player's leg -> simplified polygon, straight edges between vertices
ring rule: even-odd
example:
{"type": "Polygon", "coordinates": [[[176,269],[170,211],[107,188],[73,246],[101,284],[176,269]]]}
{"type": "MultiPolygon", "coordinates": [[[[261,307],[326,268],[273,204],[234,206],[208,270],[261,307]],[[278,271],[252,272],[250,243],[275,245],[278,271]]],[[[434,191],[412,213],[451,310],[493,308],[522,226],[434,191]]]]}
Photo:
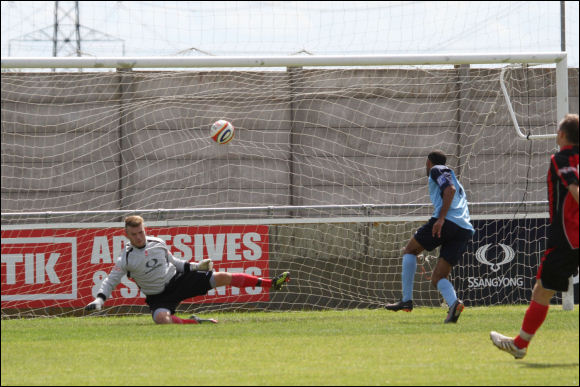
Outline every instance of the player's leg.
{"type": "MultiPolygon", "coordinates": [[[[197,296],[206,294],[209,289],[215,288],[221,286],[252,287],[259,286],[280,290],[284,284],[290,280],[289,272],[285,272],[278,276],[272,279],[264,279],[242,273],[210,272],[191,272],[186,275],[181,277],[175,285],[171,292],[154,297],[149,297],[147,302],[151,305],[154,301],[158,301],[161,297],[172,302],[176,307],[181,300],[197,296]]],[[[154,307],[152,317],[156,324],[198,324],[205,321],[217,323],[217,320],[211,319],[201,319],[194,315],[189,319],[183,319],[176,316],[170,311],[176,308],[154,307]]]]}
{"type": "Polygon", "coordinates": [[[518,348],[514,343],[514,339],[510,337],[505,336],[495,331],[490,331],[490,338],[495,346],[499,349],[513,355],[515,359],[521,359],[525,357],[528,348],[518,348]]]}
{"type": "Polygon", "coordinates": [[[544,322],[549,310],[550,301],[557,291],[566,291],[568,287],[568,277],[575,272],[578,262],[578,250],[574,251],[566,248],[557,248],[546,251],[536,277],[537,280],[532,293],[532,300],[525,314],[519,334],[514,340],[514,344],[519,348],[527,348],[534,335],[544,322]]]}
{"type": "Polygon", "coordinates": [[[551,248],[546,251],[541,261],[532,294],[532,300],[526,311],[519,334],[514,338],[504,336],[494,331],[490,332],[490,338],[496,347],[511,354],[517,359],[523,358],[526,354],[527,348],[538,329],[541,327],[547,316],[551,299],[557,291],[566,291],[568,286],[568,277],[576,272],[578,261],[578,250],[572,250],[568,248],[551,248]]]}
{"type": "Polygon", "coordinates": [[[290,272],[285,272],[271,279],[265,279],[243,273],[236,273],[216,272],[212,275],[215,282],[215,287],[226,286],[234,286],[239,288],[246,287],[255,287],[259,286],[275,290],[280,290],[284,284],[290,280],[290,272]]]}
{"type": "Polygon", "coordinates": [[[541,327],[548,313],[550,301],[556,292],[543,287],[541,279],[538,279],[533,289],[532,296],[532,300],[526,311],[519,334],[514,338],[508,337],[494,331],[490,332],[490,338],[496,347],[511,354],[517,359],[522,359],[526,355],[528,347],[537,330],[541,327]]]}
{"type": "Polygon", "coordinates": [[[403,250],[402,271],[401,278],[402,276],[402,298],[397,302],[385,305],[387,310],[397,311],[401,310],[409,312],[413,309],[413,302],[412,304],[413,294],[414,280],[417,264],[417,257],[424,249],[422,245],[413,236],[403,250]]]}
{"type": "Polygon", "coordinates": [[[198,324],[198,321],[194,319],[182,319],[177,316],[173,315],[169,309],[163,308],[156,308],[152,313],[152,317],[156,324],[198,324]]]}
{"type": "Polygon", "coordinates": [[[445,300],[449,306],[453,305],[457,300],[457,298],[455,290],[448,278],[452,268],[452,266],[445,258],[441,257],[438,260],[431,277],[431,282],[432,286],[438,290],[445,300]]]}
{"type": "Polygon", "coordinates": [[[171,317],[171,313],[168,309],[162,308],[157,308],[152,312],[152,316],[155,323],[158,324],[171,324],[172,322],[171,317]]]}
{"type": "Polygon", "coordinates": [[[456,323],[460,315],[464,309],[464,305],[462,301],[458,299],[454,287],[448,278],[453,267],[458,264],[467,249],[468,242],[472,237],[472,231],[463,229],[450,221],[446,221],[443,226],[442,231],[442,237],[443,241],[440,253],[440,257],[433,271],[431,279],[431,283],[441,294],[449,306],[449,310],[444,323],[456,323]]]}
{"type": "Polygon", "coordinates": [[[536,282],[536,283],[533,289],[532,296],[532,301],[540,304],[545,306],[549,306],[550,302],[554,295],[555,295],[556,291],[549,289],[544,288],[541,279],[536,282]]]}
{"type": "Polygon", "coordinates": [[[438,260],[436,265],[431,276],[431,282],[432,286],[438,290],[446,301],[448,305],[452,305],[457,299],[455,291],[452,285],[448,279],[452,266],[445,258],[441,257],[438,260]]]}
{"type": "Polygon", "coordinates": [[[149,306],[152,313],[152,318],[156,324],[199,324],[198,319],[182,319],[174,314],[177,307],[181,301],[199,295],[206,294],[210,288],[210,280],[213,272],[195,271],[191,271],[175,277],[161,294],[153,295],[148,295],[145,300],[149,306]]]}
{"type": "Polygon", "coordinates": [[[402,272],[402,289],[403,295],[402,300],[403,302],[412,300],[413,294],[414,278],[417,266],[417,257],[424,249],[422,245],[413,236],[407,244],[403,251],[402,272]]]}
{"type": "Polygon", "coordinates": [[[556,292],[552,290],[544,288],[542,284],[542,280],[538,279],[533,289],[532,296],[532,300],[526,311],[519,334],[514,338],[514,344],[521,349],[527,348],[534,335],[544,322],[549,310],[550,301],[556,292]]]}
{"type": "Polygon", "coordinates": [[[444,322],[447,323],[456,323],[460,315],[464,308],[463,302],[457,298],[455,290],[448,278],[452,268],[452,265],[443,258],[439,258],[435,268],[434,268],[431,280],[432,285],[439,291],[449,306],[449,310],[446,318],[444,322]]]}

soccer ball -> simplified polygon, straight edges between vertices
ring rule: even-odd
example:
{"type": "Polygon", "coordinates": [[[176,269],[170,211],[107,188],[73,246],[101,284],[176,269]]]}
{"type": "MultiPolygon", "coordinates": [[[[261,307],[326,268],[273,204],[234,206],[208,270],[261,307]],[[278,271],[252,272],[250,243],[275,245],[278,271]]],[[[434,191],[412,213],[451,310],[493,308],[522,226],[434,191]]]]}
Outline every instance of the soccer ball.
{"type": "Polygon", "coordinates": [[[233,139],[235,130],[233,125],[229,122],[225,120],[218,120],[211,126],[210,133],[211,138],[218,144],[227,144],[233,139]]]}

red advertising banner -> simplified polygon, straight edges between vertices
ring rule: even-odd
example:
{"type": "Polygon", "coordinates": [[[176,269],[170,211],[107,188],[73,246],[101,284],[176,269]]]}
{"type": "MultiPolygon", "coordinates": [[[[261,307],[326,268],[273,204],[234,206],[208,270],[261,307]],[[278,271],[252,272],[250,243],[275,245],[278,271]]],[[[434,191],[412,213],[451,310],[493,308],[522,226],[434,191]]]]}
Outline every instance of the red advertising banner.
{"type": "MultiPolygon", "coordinates": [[[[127,241],[122,228],[109,229],[57,229],[1,230],[1,308],[33,308],[51,306],[81,308],[94,299],[103,280],[111,270],[115,261],[121,254],[127,241]]],[[[163,239],[176,258],[189,261],[199,261],[210,257],[214,263],[214,270],[255,275],[261,277],[269,277],[269,251],[268,226],[216,226],[146,227],[146,234],[163,239]]],[[[210,291],[207,296],[190,299],[184,302],[207,303],[226,303],[268,301],[269,291],[260,287],[251,288],[221,287],[210,291]]],[[[144,305],[144,295],[133,281],[124,277],[105,306],[130,305],[144,305]]]]}

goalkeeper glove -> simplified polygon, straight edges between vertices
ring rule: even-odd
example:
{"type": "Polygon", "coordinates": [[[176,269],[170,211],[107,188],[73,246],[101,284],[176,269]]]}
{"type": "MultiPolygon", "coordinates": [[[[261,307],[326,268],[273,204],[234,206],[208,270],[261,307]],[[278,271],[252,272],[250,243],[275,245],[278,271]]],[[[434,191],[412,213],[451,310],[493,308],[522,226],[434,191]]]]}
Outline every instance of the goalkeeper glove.
{"type": "Polygon", "coordinates": [[[200,262],[196,263],[194,262],[190,262],[190,267],[191,271],[211,271],[213,268],[213,263],[211,259],[205,259],[200,262]]]}
{"type": "Polygon", "coordinates": [[[101,310],[105,302],[101,297],[96,297],[94,301],[88,304],[85,308],[85,310],[101,310]]]}

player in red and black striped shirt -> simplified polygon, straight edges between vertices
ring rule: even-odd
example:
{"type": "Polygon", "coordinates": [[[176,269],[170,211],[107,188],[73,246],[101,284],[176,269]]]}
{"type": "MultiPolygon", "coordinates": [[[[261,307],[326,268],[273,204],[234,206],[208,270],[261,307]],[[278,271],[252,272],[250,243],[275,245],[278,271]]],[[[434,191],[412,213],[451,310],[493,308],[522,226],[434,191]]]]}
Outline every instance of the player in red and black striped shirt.
{"type": "Polygon", "coordinates": [[[566,291],[568,287],[568,278],[577,273],[579,261],[579,118],[577,114],[568,114],[559,124],[558,128],[557,143],[560,147],[560,151],[551,156],[550,166],[547,179],[550,216],[550,224],[548,230],[548,243],[547,248],[541,261],[532,295],[532,300],[526,312],[519,335],[514,339],[493,331],[489,334],[493,342],[498,348],[511,354],[517,359],[523,358],[526,354],[528,345],[536,332],[542,324],[547,315],[551,299],[557,291],[566,291]]]}

